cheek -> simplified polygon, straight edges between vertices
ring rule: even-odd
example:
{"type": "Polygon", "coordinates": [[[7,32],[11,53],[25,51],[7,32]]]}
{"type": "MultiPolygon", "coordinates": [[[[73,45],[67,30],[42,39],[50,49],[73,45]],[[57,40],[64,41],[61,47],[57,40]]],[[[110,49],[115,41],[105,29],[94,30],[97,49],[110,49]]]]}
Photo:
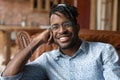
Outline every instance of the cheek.
{"type": "Polygon", "coordinates": [[[76,28],[72,28],[71,32],[75,35],[77,35],[79,30],[76,28]]]}
{"type": "Polygon", "coordinates": [[[70,30],[69,28],[69,34],[70,32],[72,37],[76,32],[75,29],[71,28],[70,30]]]}

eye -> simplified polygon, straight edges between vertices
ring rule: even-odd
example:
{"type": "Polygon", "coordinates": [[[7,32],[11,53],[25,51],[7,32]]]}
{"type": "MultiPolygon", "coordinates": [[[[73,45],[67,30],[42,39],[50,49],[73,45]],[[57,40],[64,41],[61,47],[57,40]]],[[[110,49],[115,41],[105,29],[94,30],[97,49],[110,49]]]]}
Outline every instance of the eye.
{"type": "Polygon", "coordinates": [[[51,28],[52,30],[56,30],[59,29],[59,25],[52,25],[51,28]]]}
{"type": "Polygon", "coordinates": [[[67,27],[65,28],[70,27],[72,26],[72,23],[70,21],[68,22],[63,23],[63,27],[67,27]]]}

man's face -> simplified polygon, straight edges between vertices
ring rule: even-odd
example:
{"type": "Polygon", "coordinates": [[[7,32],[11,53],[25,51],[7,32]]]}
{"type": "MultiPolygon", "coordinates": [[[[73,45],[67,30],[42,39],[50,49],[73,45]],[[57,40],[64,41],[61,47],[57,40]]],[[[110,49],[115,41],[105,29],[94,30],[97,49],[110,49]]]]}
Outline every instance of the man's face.
{"type": "Polygon", "coordinates": [[[55,43],[59,45],[60,48],[64,49],[68,49],[73,47],[76,42],[77,36],[76,31],[75,33],[76,27],[73,27],[73,23],[69,20],[62,14],[58,12],[56,13],[60,15],[52,14],[50,18],[51,29],[53,33],[53,38],[55,43]]]}

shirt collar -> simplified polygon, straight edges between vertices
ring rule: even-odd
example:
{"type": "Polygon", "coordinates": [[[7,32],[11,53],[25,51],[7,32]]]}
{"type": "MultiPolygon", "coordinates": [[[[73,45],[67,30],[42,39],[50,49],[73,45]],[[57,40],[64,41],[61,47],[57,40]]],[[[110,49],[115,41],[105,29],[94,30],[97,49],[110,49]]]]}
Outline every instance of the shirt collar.
{"type": "Polygon", "coordinates": [[[82,42],[79,48],[76,52],[72,57],[76,57],[78,55],[85,54],[86,52],[87,50],[88,52],[87,47],[88,47],[85,41],[83,40],[81,40],[82,42]]]}
{"type": "Polygon", "coordinates": [[[81,39],[82,42],[78,50],[82,50],[85,54],[88,49],[88,45],[86,41],[82,40],[81,39]]]}
{"type": "MultiPolygon", "coordinates": [[[[87,47],[88,47],[86,43],[86,41],[82,40],[81,39],[82,42],[79,48],[73,56],[73,57],[80,53],[82,51],[84,53],[86,53],[87,49],[88,51],[87,47]]],[[[59,48],[58,48],[55,53],[54,56],[55,60],[56,59],[61,56],[64,56],[60,50],[59,48]]]]}

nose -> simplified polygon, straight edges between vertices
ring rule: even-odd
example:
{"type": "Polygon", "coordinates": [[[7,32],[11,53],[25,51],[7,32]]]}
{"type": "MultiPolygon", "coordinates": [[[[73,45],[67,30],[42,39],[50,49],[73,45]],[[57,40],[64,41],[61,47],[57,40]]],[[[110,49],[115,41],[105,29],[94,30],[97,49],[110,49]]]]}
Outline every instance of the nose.
{"type": "Polygon", "coordinates": [[[66,30],[64,27],[60,26],[59,31],[59,33],[64,33],[66,30]]]}

